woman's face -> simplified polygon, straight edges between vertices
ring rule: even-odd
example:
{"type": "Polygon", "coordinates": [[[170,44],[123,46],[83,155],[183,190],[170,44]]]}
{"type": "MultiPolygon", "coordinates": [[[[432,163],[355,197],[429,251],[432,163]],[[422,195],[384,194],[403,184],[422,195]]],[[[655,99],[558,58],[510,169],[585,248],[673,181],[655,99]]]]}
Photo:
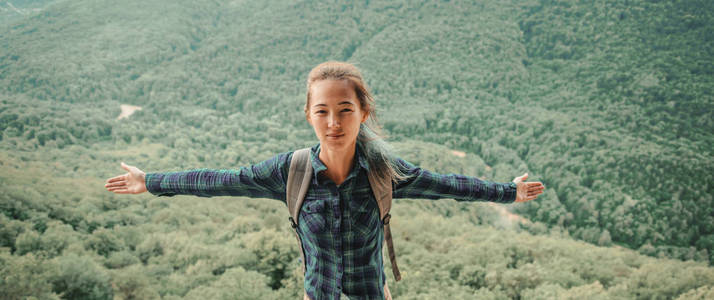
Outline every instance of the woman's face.
{"type": "Polygon", "coordinates": [[[366,120],[369,115],[361,107],[359,100],[356,95],[354,88],[351,82],[347,80],[338,80],[328,79],[312,83],[311,88],[311,95],[308,108],[307,119],[314,129],[322,147],[327,148],[331,151],[346,151],[351,147],[355,147],[357,137],[359,132],[360,124],[366,120]]]}

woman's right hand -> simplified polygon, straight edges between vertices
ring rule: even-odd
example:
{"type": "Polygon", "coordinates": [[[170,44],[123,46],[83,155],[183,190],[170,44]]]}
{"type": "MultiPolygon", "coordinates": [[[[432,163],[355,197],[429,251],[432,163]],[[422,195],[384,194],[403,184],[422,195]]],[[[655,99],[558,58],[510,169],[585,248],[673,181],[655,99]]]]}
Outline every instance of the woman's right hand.
{"type": "Polygon", "coordinates": [[[105,187],[109,191],[119,194],[139,194],[147,191],[145,180],[145,173],[136,167],[127,165],[121,162],[121,167],[129,172],[128,173],[111,178],[106,181],[105,187]]]}

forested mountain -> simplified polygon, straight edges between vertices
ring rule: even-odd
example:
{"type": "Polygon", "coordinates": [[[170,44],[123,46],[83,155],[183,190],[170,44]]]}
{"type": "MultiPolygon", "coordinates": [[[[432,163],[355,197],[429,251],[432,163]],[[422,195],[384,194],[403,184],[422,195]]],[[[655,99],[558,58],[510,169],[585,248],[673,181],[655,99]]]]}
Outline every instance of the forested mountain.
{"type": "Polygon", "coordinates": [[[507,206],[422,200],[399,200],[394,209],[395,244],[405,271],[404,282],[390,283],[397,298],[435,297],[447,290],[453,298],[576,298],[696,298],[714,294],[714,218],[713,208],[714,86],[714,3],[710,1],[333,1],[113,1],[66,0],[60,1],[26,1],[26,7],[43,7],[24,16],[0,21],[0,236],[2,274],[12,274],[0,283],[0,299],[32,295],[42,298],[184,298],[259,297],[285,298],[300,295],[296,242],[288,231],[284,204],[266,199],[131,196],[110,194],[102,188],[105,179],[122,173],[120,160],[148,172],[208,168],[236,168],[318,142],[302,113],[307,71],[325,60],[349,60],[362,70],[379,106],[379,117],[401,156],[437,172],[467,174],[504,183],[525,172],[548,188],[535,202],[507,206]],[[122,105],[141,106],[130,117],[118,119],[122,105]]]}
{"type": "Polygon", "coordinates": [[[57,0],[4,0],[0,2],[0,25],[22,19],[22,18],[39,12],[48,5],[56,1],[57,0]]]}

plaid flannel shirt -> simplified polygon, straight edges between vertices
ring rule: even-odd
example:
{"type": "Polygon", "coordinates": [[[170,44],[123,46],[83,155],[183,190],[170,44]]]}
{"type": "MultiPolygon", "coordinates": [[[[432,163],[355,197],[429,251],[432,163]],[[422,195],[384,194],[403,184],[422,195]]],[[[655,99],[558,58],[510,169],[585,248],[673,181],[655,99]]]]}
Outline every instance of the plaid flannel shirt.
{"type": "MultiPolygon", "coordinates": [[[[352,299],[383,299],[385,278],[382,255],[383,230],[376,201],[370,187],[367,175],[369,165],[360,148],[356,147],[354,164],[347,178],[339,186],[319,172],[328,169],[318,158],[320,148],[319,143],[311,148],[311,158],[314,174],[299,215],[297,229],[302,241],[306,263],[304,286],[306,292],[311,299],[339,299],[341,292],[352,299]]],[[[237,169],[199,169],[176,172],[146,173],[146,186],[149,192],[158,196],[172,196],[178,194],[189,194],[203,197],[220,196],[241,196],[271,198],[285,202],[287,175],[293,151],[280,154],[254,165],[237,169]]],[[[495,183],[468,176],[455,174],[438,174],[418,167],[398,157],[397,164],[410,178],[393,185],[393,198],[425,198],[429,199],[452,198],[461,201],[472,201],[483,200],[504,203],[514,202],[516,195],[516,183],[495,183]]]]}

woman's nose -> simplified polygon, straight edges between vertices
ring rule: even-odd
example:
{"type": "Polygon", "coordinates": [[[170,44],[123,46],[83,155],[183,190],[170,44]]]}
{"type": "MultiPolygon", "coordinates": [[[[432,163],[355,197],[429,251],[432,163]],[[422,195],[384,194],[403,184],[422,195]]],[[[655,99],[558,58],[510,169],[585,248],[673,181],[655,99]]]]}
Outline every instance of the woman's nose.
{"type": "Polygon", "coordinates": [[[328,123],[329,127],[339,127],[340,125],[339,119],[336,116],[332,115],[329,118],[328,123]]]}

